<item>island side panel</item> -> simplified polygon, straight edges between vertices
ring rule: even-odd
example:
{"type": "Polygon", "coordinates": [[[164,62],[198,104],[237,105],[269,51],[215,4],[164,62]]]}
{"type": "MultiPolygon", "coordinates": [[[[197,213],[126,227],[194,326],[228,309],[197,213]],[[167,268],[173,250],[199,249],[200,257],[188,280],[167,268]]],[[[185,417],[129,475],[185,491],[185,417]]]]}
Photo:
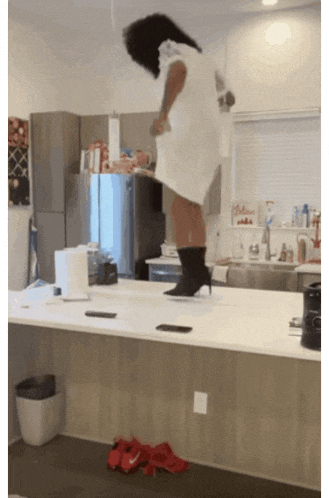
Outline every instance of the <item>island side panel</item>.
{"type": "MultiPolygon", "coordinates": [[[[317,362],[206,348],[96,335],[34,327],[35,341],[39,346],[37,373],[49,373],[49,367],[55,373],[59,390],[65,390],[66,404],[65,425],[62,434],[113,444],[113,437],[119,434],[127,437],[133,434],[142,440],[154,445],[167,440],[179,456],[190,461],[316,489],[320,489],[320,444],[321,440],[320,419],[320,381],[321,363],[317,362]],[[194,390],[208,393],[208,415],[193,413],[194,390]]],[[[23,334],[26,327],[21,326],[23,334]]]]}

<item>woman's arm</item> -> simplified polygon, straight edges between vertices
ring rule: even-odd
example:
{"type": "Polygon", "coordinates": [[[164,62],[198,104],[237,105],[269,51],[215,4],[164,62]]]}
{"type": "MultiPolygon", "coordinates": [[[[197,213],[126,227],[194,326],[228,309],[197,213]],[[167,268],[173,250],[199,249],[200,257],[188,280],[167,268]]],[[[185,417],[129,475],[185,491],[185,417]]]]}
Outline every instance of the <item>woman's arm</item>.
{"type": "Polygon", "coordinates": [[[165,122],[167,121],[169,112],[177,96],[182,90],[184,86],[187,73],[187,69],[185,65],[182,61],[175,61],[169,68],[167,79],[165,85],[163,98],[159,114],[159,118],[154,121],[151,130],[151,134],[155,135],[163,133],[164,129],[165,122]]]}
{"type": "Polygon", "coordinates": [[[170,110],[177,96],[183,89],[187,73],[186,65],[181,61],[175,61],[169,68],[167,79],[166,81],[163,99],[160,111],[160,115],[167,117],[170,110]]]}

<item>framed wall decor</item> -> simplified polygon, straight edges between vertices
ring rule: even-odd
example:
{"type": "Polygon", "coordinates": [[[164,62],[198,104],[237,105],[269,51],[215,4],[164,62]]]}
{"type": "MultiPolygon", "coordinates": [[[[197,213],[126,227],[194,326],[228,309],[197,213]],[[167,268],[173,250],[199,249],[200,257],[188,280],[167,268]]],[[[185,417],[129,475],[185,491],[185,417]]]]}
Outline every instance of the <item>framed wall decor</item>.
{"type": "Polygon", "coordinates": [[[30,205],[30,186],[28,170],[28,121],[13,117],[8,118],[8,198],[9,206],[18,205],[30,205]]]}

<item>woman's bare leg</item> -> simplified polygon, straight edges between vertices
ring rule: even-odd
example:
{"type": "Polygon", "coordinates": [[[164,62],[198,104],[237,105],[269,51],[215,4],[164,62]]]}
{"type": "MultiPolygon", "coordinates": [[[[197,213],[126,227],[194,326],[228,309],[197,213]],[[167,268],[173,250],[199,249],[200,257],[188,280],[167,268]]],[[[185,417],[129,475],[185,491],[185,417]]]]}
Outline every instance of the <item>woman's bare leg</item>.
{"type": "Polygon", "coordinates": [[[204,247],[206,242],[206,235],[205,224],[202,213],[202,209],[200,205],[191,202],[185,198],[178,196],[173,201],[171,212],[173,221],[175,238],[177,249],[185,247],[204,247]]]}
{"type": "Polygon", "coordinates": [[[191,245],[192,229],[192,221],[190,215],[189,204],[188,200],[177,195],[173,202],[171,210],[176,245],[177,249],[184,247],[188,247],[191,245]]]}
{"type": "Polygon", "coordinates": [[[192,228],[192,245],[195,247],[205,247],[206,243],[206,227],[202,211],[202,207],[198,204],[192,204],[191,208],[192,228]]]}

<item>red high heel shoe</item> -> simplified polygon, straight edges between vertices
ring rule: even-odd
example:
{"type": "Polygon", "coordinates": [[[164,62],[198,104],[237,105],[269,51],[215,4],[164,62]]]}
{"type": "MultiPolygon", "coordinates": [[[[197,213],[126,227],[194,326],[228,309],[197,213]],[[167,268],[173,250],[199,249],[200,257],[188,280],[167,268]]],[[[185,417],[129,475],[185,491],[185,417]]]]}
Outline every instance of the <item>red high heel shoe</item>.
{"type": "Polygon", "coordinates": [[[128,441],[121,438],[115,437],[117,438],[114,438],[115,443],[111,450],[109,451],[107,459],[107,467],[110,469],[114,470],[118,467],[120,466],[123,455],[125,452],[127,447],[131,446],[132,441],[128,441]]]}

